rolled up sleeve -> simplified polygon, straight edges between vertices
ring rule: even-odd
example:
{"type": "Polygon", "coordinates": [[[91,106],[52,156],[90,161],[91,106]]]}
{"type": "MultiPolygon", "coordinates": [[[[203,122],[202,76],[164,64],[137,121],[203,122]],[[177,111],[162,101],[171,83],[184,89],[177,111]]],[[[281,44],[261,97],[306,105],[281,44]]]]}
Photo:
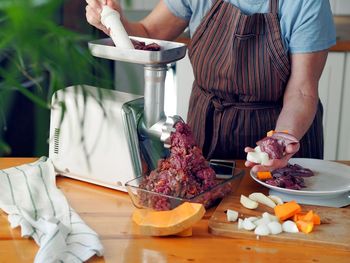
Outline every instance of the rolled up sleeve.
{"type": "Polygon", "coordinates": [[[172,13],[176,16],[185,20],[190,20],[191,16],[192,16],[192,12],[189,0],[163,0],[166,5],[170,11],[172,13]]]}

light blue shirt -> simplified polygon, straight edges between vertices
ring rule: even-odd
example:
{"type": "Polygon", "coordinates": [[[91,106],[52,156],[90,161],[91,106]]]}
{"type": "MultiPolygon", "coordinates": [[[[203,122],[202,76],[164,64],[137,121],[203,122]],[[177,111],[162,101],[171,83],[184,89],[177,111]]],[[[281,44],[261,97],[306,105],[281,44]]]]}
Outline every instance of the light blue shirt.
{"type": "MultiPolygon", "coordinates": [[[[279,13],[281,32],[286,52],[293,53],[303,53],[319,51],[326,49],[336,44],[336,36],[332,13],[330,7],[329,0],[279,0],[279,13]]],[[[189,21],[189,30],[192,37],[202,19],[210,9],[215,0],[164,0],[169,10],[176,16],[189,21]]],[[[248,15],[255,13],[265,13],[269,12],[269,4],[270,0],[224,0],[236,6],[244,13],[248,15]]]]}

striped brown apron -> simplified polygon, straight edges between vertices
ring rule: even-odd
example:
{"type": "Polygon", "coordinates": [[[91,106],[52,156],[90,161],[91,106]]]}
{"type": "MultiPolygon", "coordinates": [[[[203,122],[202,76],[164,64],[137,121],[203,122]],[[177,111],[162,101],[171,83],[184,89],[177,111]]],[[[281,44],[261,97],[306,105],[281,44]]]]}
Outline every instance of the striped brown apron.
{"type": "MultiPolygon", "coordinates": [[[[245,159],[244,147],[249,146],[254,147],[258,140],[266,136],[266,132],[275,128],[276,122],[282,107],[283,94],[290,75],[290,63],[289,56],[284,50],[278,15],[278,0],[270,0],[270,12],[245,15],[231,3],[217,0],[203,19],[196,31],[189,47],[189,56],[193,67],[195,79],[190,100],[187,122],[191,127],[198,145],[203,149],[204,155],[208,158],[245,159]]],[[[314,158],[323,158],[322,106],[320,102],[313,124],[302,139],[300,151],[294,156],[314,158]]]]}

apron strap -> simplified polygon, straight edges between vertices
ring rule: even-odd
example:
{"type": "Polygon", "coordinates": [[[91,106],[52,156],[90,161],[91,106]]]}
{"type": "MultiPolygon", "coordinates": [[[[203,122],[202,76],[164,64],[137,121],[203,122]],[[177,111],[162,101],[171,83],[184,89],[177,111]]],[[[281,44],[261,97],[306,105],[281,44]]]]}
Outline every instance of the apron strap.
{"type": "Polygon", "coordinates": [[[279,5],[279,1],[277,0],[270,0],[270,13],[277,14],[278,14],[279,5]]]}

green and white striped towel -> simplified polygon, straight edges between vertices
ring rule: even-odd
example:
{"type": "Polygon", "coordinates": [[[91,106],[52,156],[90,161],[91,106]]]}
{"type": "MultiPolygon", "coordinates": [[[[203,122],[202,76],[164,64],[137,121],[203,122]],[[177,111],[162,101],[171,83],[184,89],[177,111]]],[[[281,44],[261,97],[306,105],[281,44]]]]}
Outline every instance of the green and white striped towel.
{"type": "Polygon", "coordinates": [[[61,262],[67,262],[71,263],[80,262],[84,262],[95,254],[99,256],[103,255],[103,248],[98,236],[92,229],[87,226],[75,211],[71,208],[62,192],[56,187],[54,167],[50,159],[43,157],[33,163],[22,165],[4,170],[0,170],[0,208],[8,214],[8,219],[12,228],[20,226],[22,237],[32,237],[40,247],[34,262],[38,263],[61,262]]]}

